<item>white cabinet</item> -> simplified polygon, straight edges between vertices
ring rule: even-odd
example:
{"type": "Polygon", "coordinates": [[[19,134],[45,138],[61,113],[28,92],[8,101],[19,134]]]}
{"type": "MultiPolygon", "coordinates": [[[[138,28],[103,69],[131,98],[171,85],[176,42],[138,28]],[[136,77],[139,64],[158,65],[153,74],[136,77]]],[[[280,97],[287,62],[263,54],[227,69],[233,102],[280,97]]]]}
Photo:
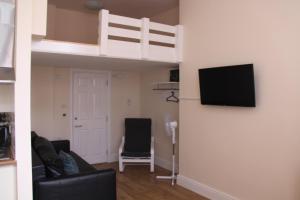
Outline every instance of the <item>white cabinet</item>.
{"type": "Polygon", "coordinates": [[[11,165],[1,166],[0,164],[0,177],[1,183],[0,181],[1,189],[1,199],[6,200],[15,200],[17,199],[16,180],[16,169],[15,165],[11,165]]]}
{"type": "Polygon", "coordinates": [[[47,11],[48,1],[46,0],[33,0],[33,13],[32,18],[33,16],[32,27],[32,33],[33,37],[38,38],[43,38],[46,36],[47,28],[47,11]]]}
{"type": "Polygon", "coordinates": [[[15,9],[15,5],[12,1],[6,0],[0,0],[0,67],[12,67],[13,56],[13,52],[14,32],[14,27],[15,9]]]}

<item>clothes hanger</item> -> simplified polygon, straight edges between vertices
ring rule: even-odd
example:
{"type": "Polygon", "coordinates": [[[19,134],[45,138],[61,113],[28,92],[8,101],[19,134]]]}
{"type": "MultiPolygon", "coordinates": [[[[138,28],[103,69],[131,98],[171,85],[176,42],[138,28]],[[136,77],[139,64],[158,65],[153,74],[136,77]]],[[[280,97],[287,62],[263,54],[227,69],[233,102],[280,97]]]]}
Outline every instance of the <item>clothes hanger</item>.
{"type": "Polygon", "coordinates": [[[167,102],[173,102],[178,103],[179,101],[179,99],[175,96],[175,92],[173,91],[171,91],[171,96],[167,97],[167,100],[166,98],[167,102]]]}

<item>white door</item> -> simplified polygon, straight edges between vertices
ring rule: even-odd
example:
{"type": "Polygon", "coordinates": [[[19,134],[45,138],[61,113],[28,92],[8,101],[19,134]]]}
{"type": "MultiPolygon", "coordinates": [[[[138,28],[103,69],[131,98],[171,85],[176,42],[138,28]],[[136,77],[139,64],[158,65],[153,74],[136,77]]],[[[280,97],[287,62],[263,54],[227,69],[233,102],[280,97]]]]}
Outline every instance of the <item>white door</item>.
{"type": "Polygon", "coordinates": [[[74,72],[73,77],[73,135],[72,139],[73,141],[73,150],[85,160],[91,164],[107,162],[107,152],[108,144],[107,146],[108,114],[108,97],[109,93],[108,88],[108,74],[100,72],[74,72]]]}

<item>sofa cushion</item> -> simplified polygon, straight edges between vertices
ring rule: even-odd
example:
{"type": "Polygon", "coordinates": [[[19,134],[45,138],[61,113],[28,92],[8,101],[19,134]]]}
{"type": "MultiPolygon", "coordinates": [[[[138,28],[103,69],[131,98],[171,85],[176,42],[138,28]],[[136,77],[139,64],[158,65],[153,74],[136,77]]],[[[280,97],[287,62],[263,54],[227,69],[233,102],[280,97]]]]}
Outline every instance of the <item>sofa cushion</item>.
{"type": "Polygon", "coordinates": [[[49,176],[53,176],[56,177],[64,174],[64,168],[62,160],[60,159],[55,150],[53,146],[50,141],[49,141],[45,138],[41,137],[37,137],[34,141],[33,146],[36,151],[46,166],[47,170],[49,176]]]}
{"type": "Polygon", "coordinates": [[[59,157],[63,162],[64,168],[64,172],[67,174],[65,175],[70,175],[79,173],[79,169],[77,164],[74,158],[69,154],[63,151],[60,151],[59,153],[59,157]]]}
{"type": "Polygon", "coordinates": [[[69,140],[59,140],[57,141],[51,141],[52,144],[58,154],[59,154],[60,151],[63,151],[67,153],[70,153],[70,144],[69,140]]]}
{"type": "Polygon", "coordinates": [[[79,156],[75,153],[74,152],[70,152],[70,154],[75,160],[78,166],[80,174],[81,173],[90,172],[97,171],[96,168],[95,168],[84,160],[79,156]]]}

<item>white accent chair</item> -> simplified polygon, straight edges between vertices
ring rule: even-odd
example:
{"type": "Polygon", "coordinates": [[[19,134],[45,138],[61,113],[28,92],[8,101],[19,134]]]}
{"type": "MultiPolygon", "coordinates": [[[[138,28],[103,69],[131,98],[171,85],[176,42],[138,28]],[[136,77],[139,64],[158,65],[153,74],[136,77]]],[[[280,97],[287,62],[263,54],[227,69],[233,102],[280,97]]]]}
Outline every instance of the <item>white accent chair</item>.
{"type": "Polygon", "coordinates": [[[125,121],[125,136],[123,136],[119,149],[119,171],[124,173],[125,165],[129,165],[148,164],[150,165],[150,172],[154,172],[154,137],[151,136],[151,119],[137,118],[126,118],[125,121]]]}

